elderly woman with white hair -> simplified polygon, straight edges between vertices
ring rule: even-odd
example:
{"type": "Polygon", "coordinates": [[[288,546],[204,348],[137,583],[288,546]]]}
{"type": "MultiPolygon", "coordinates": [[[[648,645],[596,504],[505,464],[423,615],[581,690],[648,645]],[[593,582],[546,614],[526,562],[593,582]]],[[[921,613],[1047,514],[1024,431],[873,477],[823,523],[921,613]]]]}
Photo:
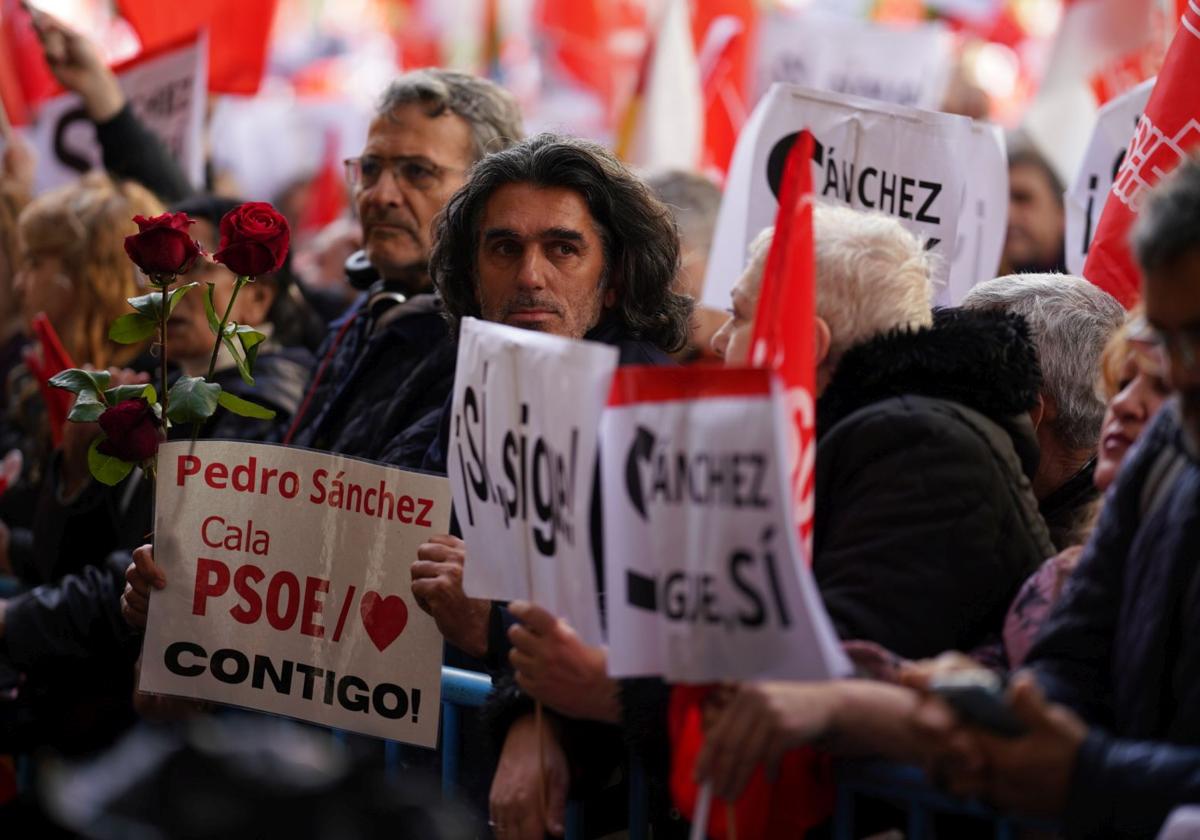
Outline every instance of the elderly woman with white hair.
{"type": "MultiPolygon", "coordinates": [[[[1054,552],[1029,486],[1038,465],[1038,445],[1028,413],[1037,404],[1040,379],[1035,351],[1023,320],[1002,312],[930,311],[929,258],[918,240],[889,217],[818,204],[814,214],[818,420],[813,569],[827,607],[842,638],[874,641],[905,657],[921,658],[949,649],[970,649],[998,630],[1010,600],[1029,573],[1054,552]]],[[[748,269],[733,290],[732,316],[713,341],[730,364],[745,363],[760,280],[770,240],[769,232],[754,242],[748,269]]]]}

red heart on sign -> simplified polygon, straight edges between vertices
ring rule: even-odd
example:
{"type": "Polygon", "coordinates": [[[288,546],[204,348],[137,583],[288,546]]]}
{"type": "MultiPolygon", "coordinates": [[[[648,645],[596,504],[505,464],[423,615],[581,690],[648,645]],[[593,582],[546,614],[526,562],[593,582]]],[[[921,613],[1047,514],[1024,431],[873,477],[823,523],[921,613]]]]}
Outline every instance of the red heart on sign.
{"type": "Polygon", "coordinates": [[[405,602],[398,596],[389,596],[385,598],[375,591],[368,591],[362,598],[360,606],[360,614],[364,627],[375,646],[382,652],[402,633],[407,623],[408,611],[405,602]]]}

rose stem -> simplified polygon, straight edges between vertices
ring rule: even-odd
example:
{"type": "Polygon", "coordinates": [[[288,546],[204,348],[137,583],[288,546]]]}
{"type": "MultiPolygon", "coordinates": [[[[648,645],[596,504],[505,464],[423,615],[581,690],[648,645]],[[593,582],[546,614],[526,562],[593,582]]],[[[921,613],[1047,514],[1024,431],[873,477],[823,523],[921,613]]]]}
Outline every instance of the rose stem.
{"type": "Polygon", "coordinates": [[[206,380],[211,382],[213,378],[225,327],[227,323],[240,289],[249,282],[249,278],[240,276],[235,279],[233,292],[219,325],[207,375],[206,380]]]}
{"type": "MultiPolygon", "coordinates": [[[[161,306],[159,327],[160,341],[160,377],[161,391],[160,398],[163,417],[162,429],[164,440],[168,437],[167,431],[169,400],[167,362],[167,328],[169,293],[170,281],[161,285],[162,302],[161,306]]],[[[170,279],[174,281],[174,275],[170,279]]]]}

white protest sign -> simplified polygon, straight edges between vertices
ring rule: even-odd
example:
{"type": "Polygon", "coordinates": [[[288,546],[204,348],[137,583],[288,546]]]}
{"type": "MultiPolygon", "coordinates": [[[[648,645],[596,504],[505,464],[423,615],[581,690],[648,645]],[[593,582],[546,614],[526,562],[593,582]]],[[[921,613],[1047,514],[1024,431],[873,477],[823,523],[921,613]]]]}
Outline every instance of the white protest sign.
{"type": "Polygon", "coordinates": [[[717,369],[623,368],[617,372],[610,403],[601,423],[601,446],[609,673],[614,677],[661,676],[668,681],[704,683],[729,679],[827,679],[850,670],[798,543],[798,532],[790,513],[790,494],[780,470],[782,443],[769,373],[766,369],[717,369]]]}
{"type": "MultiPolygon", "coordinates": [[[[134,112],[164,143],[192,184],[203,184],[204,153],[202,132],[207,93],[207,38],[203,37],[170,50],[140,56],[116,69],[118,81],[134,112]]],[[[35,190],[39,192],[73,182],[83,172],[102,166],[101,153],[94,127],[76,93],[65,93],[41,104],[30,139],[36,150],[35,190]]]]}
{"type": "Polygon", "coordinates": [[[765,14],[758,30],[755,97],[764,95],[773,83],[781,82],[835,93],[855,95],[906,106],[935,110],[940,109],[954,66],[953,35],[941,24],[935,23],[898,27],[813,11],[776,10],[765,14]]]}
{"type": "MultiPolygon", "coordinates": [[[[816,199],[894,216],[909,230],[922,237],[935,259],[934,281],[940,295],[947,285],[955,251],[973,249],[971,227],[963,242],[958,241],[958,220],[963,210],[968,178],[982,178],[987,185],[994,181],[979,170],[986,162],[970,158],[980,141],[974,140],[972,122],[966,118],[778,84],[761,101],[739,137],[719,214],[707,270],[703,302],[711,307],[726,307],[730,290],[744,268],[747,247],[757,233],[774,222],[778,206],[777,195],[786,155],[801,130],[808,127],[816,141],[813,157],[813,186],[816,199]]],[[[986,226],[1005,226],[1004,217],[987,219],[986,226]]]]}
{"type": "Polygon", "coordinates": [[[1151,78],[1101,107],[1081,165],[1065,195],[1066,225],[1065,253],[1067,269],[1073,275],[1081,276],[1093,236],[1115,176],[1122,164],[1139,120],[1152,92],[1156,80],[1151,78]]]}
{"type": "Polygon", "coordinates": [[[270,445],[214,441],[166,443],[159,451],[154,554],[169,583],[151,596],[139,690],[220,702],[298,718],[328,726],[433,748],[437,740],[443,643],[434,621],[412,601],[409,569],[421,542],[448,529],[451,496],[446,479],[338,456],[270,445]]]}
{"type": "Polygon", "coordinates": [[[452,408],[448,468],[457,519],[467,548],[463,587],[469,596],[497,600],[531,600],[567,621],[588,644],[602,643],[590,525],[598,423],[618,360],[616,348],[468,318],[461,325],[452,408]]]}
{"type": "Polygon", "coordinates": [[[1006,235],[1009,193],[1008,184],[1007,151],[1003,130],[999,125],[972,121],[971,151],[968,160],[972,162],[965,180],[965,195],[963,211],[958,221],[957,245],[952,260],[948,284],[935,290],[934,304],[956,307],[975,284],[994,278],[1001,259],[1006,235]]]}

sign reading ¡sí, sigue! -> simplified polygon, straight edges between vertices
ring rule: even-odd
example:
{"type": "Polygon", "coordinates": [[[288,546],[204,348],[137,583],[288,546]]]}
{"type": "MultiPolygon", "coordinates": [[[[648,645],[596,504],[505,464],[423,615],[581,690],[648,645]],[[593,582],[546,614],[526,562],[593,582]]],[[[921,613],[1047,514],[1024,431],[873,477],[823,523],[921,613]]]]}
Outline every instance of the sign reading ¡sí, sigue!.
{"type": "Polygon", "coordinates": [[[449,526],[450,494],[446,479],[338,456],[270,445],[214,441],[166,444],[160,449],[154,553],[168,580],[167,588],[152,593],[139,690],[219,702],[293,717],[333,727],[429,747],[436,745],[439,718],[442,639],[432,619],[414,605],[408,572],[420,544],[449,526]]]}

